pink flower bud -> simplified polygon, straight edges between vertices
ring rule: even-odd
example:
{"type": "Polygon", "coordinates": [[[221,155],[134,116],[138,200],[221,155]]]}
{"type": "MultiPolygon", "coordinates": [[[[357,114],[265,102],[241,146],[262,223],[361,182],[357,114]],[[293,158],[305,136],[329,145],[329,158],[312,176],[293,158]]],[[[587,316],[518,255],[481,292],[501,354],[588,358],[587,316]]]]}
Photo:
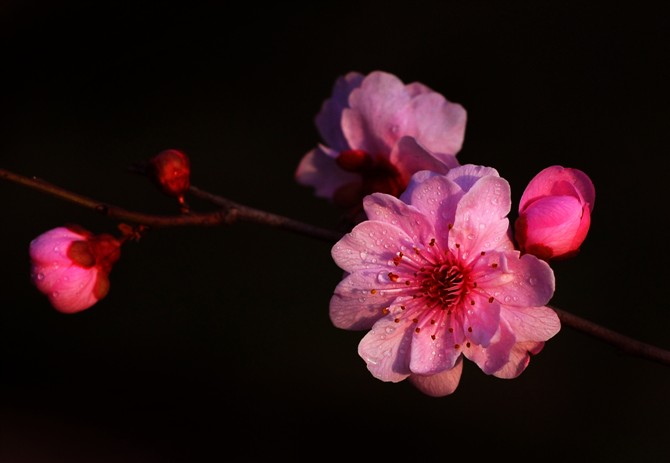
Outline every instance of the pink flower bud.
{"type": "Polygon", "coordinates": [[[515,223],[515,238],[522,253],[529,253],[547,261],[569,258],[576,254],[586,237],[590,226],[591,211],[594,209],[595,191],[593,183],[585,173],[579,170],[555,165],[544,169],[531,180],[520,199],[519,216],[515,223]]]}
{"type": "Polygon", "coordinates": [[[94,235],[78,226],[52,228],[30,242],[29,252],[31,260],[31,279],[38,289],[47,296],[54,308],[63,313],[74,313],[87,309],[106,296],[109,290],[109,274],[115,262],[119,259],[121,242],[109,234],[94,235]]]}
{"type": "Polygon", "coordinates": [[[161,189],[165,194],[179,198],[180,202],[183,202],[183,198],[190,186],[190,160],[183,152],[173,149],[167,149],[150,159],[151,174],[161,189]]]}

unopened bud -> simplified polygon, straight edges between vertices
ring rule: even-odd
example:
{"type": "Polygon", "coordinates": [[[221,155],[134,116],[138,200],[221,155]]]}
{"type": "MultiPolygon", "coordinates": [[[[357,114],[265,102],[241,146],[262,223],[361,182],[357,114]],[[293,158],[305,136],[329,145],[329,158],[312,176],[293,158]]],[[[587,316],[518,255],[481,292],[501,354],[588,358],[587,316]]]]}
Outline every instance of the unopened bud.
{"type": "Polygon", "coordinates": [[[30,252],[32,280],[38,289],[48,297],[52,305],[60,312],[73,313],[85,310],[107,295],[109,288],[109,274],[113,266],[119,258],[121,242],[109,234],[95,235],[79,227],[70,226],[52,229],[35,238],[30,244],[30,252]]]}
{"type": "Polygon", "coordinates": [[[154,179],[165,194],[176,197],[183,203],[185,194],[190,187],[190,161],[187,155],[180,151],[173,149],[168,149],[161,152],[150,160],[151,173],[154,179]]]}

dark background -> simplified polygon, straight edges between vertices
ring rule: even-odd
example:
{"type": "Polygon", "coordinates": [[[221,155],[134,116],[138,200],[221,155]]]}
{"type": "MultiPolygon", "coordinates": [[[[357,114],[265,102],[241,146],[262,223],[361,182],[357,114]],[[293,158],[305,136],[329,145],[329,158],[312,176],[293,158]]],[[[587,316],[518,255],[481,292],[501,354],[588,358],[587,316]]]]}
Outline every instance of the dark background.
{"type": "MultiPolygon", "coordinates": [[[[668,16],[651,2],[412,2],[397,4],[363,1],[315,2],[300,8],[286,2],[264,7],[252,2],[180,2],[173,6],[140,2],[2,2],[0,8],[1,85],[0,92],[0,166],[27,176],[36,176],[96,199],[147,213],[177,213],[177,204],[126,167],[168,148],[182,149],[192,158],[192,184],[240,202],[328,228],[337,227],[340,213],[292,180],[300,158],[320,140],[313,119],[338,76],[351,70],[392,72],[406,82],[420,81],[467,108],[469,121],[459,161],[494,166],[512,185],[515,208],[524,186],[540,169],[555,164],[582,169],[593,179],[597,194],[591,230],[578,258],[555,265],[557,287],[552,304],[659,347],[670,348],[668,293],[668,134],[670,92],[668,16]]],[[[485,375],[469,361],[454,395],[438,399],[423,396],[407,383],[392,384],[374,380],[355,351],[362,333],[335,329],[328,319],[328,300],[341,275],[330,257],[330,243],[250,224],[225,227],[156,229],[138,243],[127,244],[111,275],[111,293],[91,309],[71,316],[57,313],[29,281],[28,243],[45,230],[73,221],[95,232],[115,232],[116,223],[89,210],[9,182],[0,182],[2,257],[0,272],[0,459],[1,463],[157,462],[249,461],[264,458],[408,457],[436,461],[503,457],[526,461],[665,461],[669,458],[670,366],[631,356],[565,325],[518,379],[503,380],[485,375]]],[[[194,209],[211,210],[208,204],[191,200],[194,209]]]]}

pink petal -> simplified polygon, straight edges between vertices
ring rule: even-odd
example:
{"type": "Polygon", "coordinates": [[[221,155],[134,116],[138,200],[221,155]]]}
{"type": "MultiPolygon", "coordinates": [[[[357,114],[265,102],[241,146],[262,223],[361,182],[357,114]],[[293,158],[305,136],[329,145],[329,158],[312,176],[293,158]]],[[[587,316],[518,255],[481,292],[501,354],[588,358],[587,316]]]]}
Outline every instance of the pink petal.
{"type": "Polygon", "coordinates": [[[479,179],[463,197],[457,206],[454,224],[450,234],[449,246],[456,255],[460,254],[465,261],[470,261],[481,252],[500,248],[505,249],[510,248],[508,231],[509,227],[509,221],[506,217],[511,207],[511,199],[509,185],[507,181],[499,177],[493,176],[486,176],[479,179]]]}
{"type": "Polygon", "coordinates": [[[490,176],[499,177],[499,174],[496,169],[490,167],[480,166],[471,164],[468,164],[452,169],[447,173],[446,177],[458,185],[465,192],[469,191],[475,183],[484,177],[490,176]]]}
{"type": "Polygon", "coordinates": [[[95,293],[95,288],[99,272],[97,268],[83,268],[79,266],[70,264],[71,265],[34,266],[32,271],[34,284],[42,293],[46,294],[54,308],[64,313],[74,313],[89,308],[99,300],[95,293]]]}
{"type": "Polygon", "coordinates": [[[579,199],[571,196],[547,196],[531,202],[522,213],[517,230],[517,236],[520,246],[530,252],[533,246],[540,246],[550,249],[553,256],[558,256],[576,250],[586,237],[590,223],[590,212],[588,208],[584,209],[579,199]],[[583,217],[585,221],[582,226],[583,217]]]}
{"type": "Polygon", "coordinates": [[[457,388],[461,377],[463,365],[462,357],[459,357],[453,368],[441,372],[430,376],[424,376],[416,374],[412,374],[409,378],[410,382],[420,391],[425,394],[432,397],[442,397],[452,394],[457,388]]]}
{"type": "Polygon", "coordinates": [[[70,244],[75,241],[86,240],[87,236],[73,231],[65,227],[57,227],[42,234],[30,242],[29,254],[32,261],[48,264],[58,264],[69,265],[73,262],[67,255],[70,244]]]}
{"type": "Polygon", "coordinates": [[[504,366],[509,360],[511,352],[516,341],[514,334],[504,325],[501,325],[499,330],[494,337],[489,345],[485,347],[475,344],[471,344],[471,346],[463,349],[463,354],[469,359],[477,364],[484,373],[488,374],[492,374],[504,366]]]}
{"type": "Polygon", "coordinates": [[[508,362],[498,370],[492,373],[493,376],[505,379],[512,379],[518,377],[526,368],[530,361],[530,355],[539,353],[545,344],[542,342],[517,342],[510,351],[508,362]]]}
{"type": "Polygon", "coordinates": [[[356,226],[333,246],[331,254],[336,264],[344,270],[351,273],[358,270],[375,269],[393,265],[392,261],[398,251],[402,249],[412,249],[414,242],[411,237],[399,228],[384,222],[372,221],[364,221],[356,226]]]}
{"type": "Polygon", "coordinates": [[[375,71],[366,76],[359,88],[353,90],[349,99],[350,109],[343,110],[342,119],[342,130],[351,148],[364,150],[368,152],[388,155],[390,149],[402,134],[406,134],[407,119],[412,116],[407,110],[410,98],[401,80],[391,74],[379,71],[375,71]]]}
{"type": "Polygon", "coordinates": [[[406,233],[410,240],[414,244],[425,243],[429,242],[431,238],[435,237],[435,231],[432,224],[423,213],[417,210],[414,206],[410,206],[391,195],[376,193],[363,198],[363,205],[368,219],[372,221],[381,221],[399,228],[406,233]]]}
{"type": "Polygon", "coordinates": [[[356,330],[369,329],[380,318],[384,315],[382,310],[392,305],[397,295],[380,291],[372,293],[371,289],[379,287],[378,276],[379,272],[375,270],[360,270],[355,273],[348,275],[338,284],[330,301],[330,319],[336,327],[345,329],[356,330]]]}
{"type": "Polygon", "coordinates": [[[358,353],[366,363],[369,371],[377,378],[384,381],[398,382],[410,376],[409,361],[409,351],[412,338],[414,332],[410,324],[404,323],[400,325],[394,322],[392,318],[387,317],[379,320],[367,334],[361,340],[358,347],[358,353]]]}
{"type": "Polygon", "coordinates": [[[553,270],[546,262],[528,254],[519,257],[519,253],[515,252],[501,253],[491,252],[476,260],[473,267],[473,276],[477,281],[478,287],[482,292],[494,297],[500,303],[504,306],[515,307],[537,307],[546,305],[553,295],[555,288],[555,281],[553,270]],[[497,264],[495,271],[491,269],[493,262],[497,264]]]}
{"type": "Polygon", "coordinates": [[[317,115],[315,119],[316,126],[325,144],[338,152],[345,150],[350,148],[343,134],[341,124],[343,110],[349,106],[348,100],[351,93],[354,89],[360,86],[364,76],[356,72],[351,72],[343,76],[339,77],[336,81],[333,87],[331,98],[325,100],[320,111],[317,115]]]}
{"type": "Polygon", "coordinates": [[[546,341],[551,338],[559,332],[561,327],[561,323],[555,311],[545,306],[539,307],[503,307],[501,317],[515,335],[517,342],[523,342],[530,341],[535,342],[542,341],[546,341]]]}
{"type": "Polygon", "coordinates": [[[433,375],[448,369],[453,368],[456,361],[460,356],[461,352],[454,347],[456,343],[453,336],[444,329],[444,333],[437,334],[434,340],[426,329],[418,333],[414,333],[412,341],[409,367],[413,374],[426,375],[433,375]]]}
{"type": "Polygon", "coordinates": [[[411,103],[413,116],[413,128],[410,132],[421,144],[444,160],[460,151],[463,143],[467,116],[465,109],[459,104],[450,102],[437,92],[420,94],[414,98],[411,103]]]}
{"type": "Polygon", "coordinates": [[[331,199],[336,190],[344,185],[352,183],[360,183],[362,179],[358,175],[344,171],[335,162],[335,155],[332,151],[325,147],[321,146],[307,153],[301,160],[295,172],[295,179],[300,184],[313,187],[316,196],[331,199]]]}
{"type": "Polygon", "coordinates": [[[472,310],[467,310],[464,315],[463,329],[469,332],[468,337],[474,343],[485,347],[489,344],[492,338],[498,330],[500,323],[500,305],[494,301],[489,303],[488,296],[479,294],[473,294],[470,299],[476,303],[468,307],[472,310]]]}
{"type": "Polygon", "coordinates": [[[583,172],[577,169],[569,168],[555,165],[546,168],[539,172],[529,183],[522,195],[519,205],[519,211],[525,209],[529,203],[544,196],[571,195],[580,198],[580,202],[587,203],[592,211],[595,199],[595,189],[593,184],[589,177],[583,172]]]}
{"type": "Polygon", "coordinates": [[[426,217],[435,224],[436,239],[444,246],[447,241],[450,223],[453,225],[456,206],[463,194],[459,186],[451,181],[446,177],[430,171],[420,171],[413,176],[405,192],[401,195],[400,199],[413,205],[426,217]]]}
{"type": "Polygon", "coordinates": [[[390,162],[397,168],[402,175],[405,182],[409,182],[412,174],[422,170],[428,170],[440,174],[446,173],[450,168],[458,166],[455,156],[445,156],[444,160],[440,160],[430,153],[416,141],[416,138],[405,136],[400,138],[392,150],[389,157],[390,162]]]}

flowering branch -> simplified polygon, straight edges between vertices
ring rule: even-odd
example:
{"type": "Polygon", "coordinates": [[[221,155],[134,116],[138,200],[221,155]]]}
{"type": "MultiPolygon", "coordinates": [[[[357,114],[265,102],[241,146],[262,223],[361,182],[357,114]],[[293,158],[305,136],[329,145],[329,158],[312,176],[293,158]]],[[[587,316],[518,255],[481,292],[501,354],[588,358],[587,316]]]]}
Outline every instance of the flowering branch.
{"type": "Polygon", "coordinates": [[[341,237],[341,233],[320,228],[279,215],[251,208],[191,186],[188,190],[195,196],[208,201],[221,208],[215,211],[206,213],[191,213],[171,216],[153,215],[132,211],[87,197],[70,191],[35,177],[26,177],[4,169],[0,169],[0,178],[31,188],[96,211],[112,219],[152,227],[205,226],[227,225],[239,221],[252,222],[291,231],[311,237],[329,241],[335,241],[341,237]]]}
{"type": "MultiPolygon", "coordinates": [[[[207,213],[189,213],[169,216],[155,215],[132,211],[87,197],[34,177],[28,177],[0,168],[0,178],[46,193],[58,198],[93,210],[115,220],[151,227],[206,226],[229,225],[240,220],[286,230],[328,242],[334,243],[342,237],[342,233],[313,226],[309,224],[279,215],[252,208],[192,186],[188,190],[190,194],[211,203],[221,209],[207,213]]],[[[670,366],[670,351],[662,349],[621,334],[556,307],[551,307],[557,314],[563,324],[616,347],[629,354],[670,366]]]]}

